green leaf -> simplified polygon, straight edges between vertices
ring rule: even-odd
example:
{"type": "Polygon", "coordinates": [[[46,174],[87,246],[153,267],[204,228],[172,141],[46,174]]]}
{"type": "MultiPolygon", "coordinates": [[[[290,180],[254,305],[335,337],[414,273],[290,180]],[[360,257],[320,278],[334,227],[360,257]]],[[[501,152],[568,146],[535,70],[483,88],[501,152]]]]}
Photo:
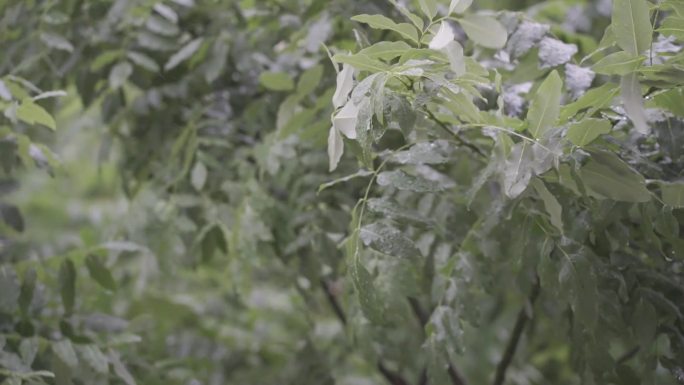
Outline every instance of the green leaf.
{"type": "Polygon", "coordinates": [[[183,62],[187,60],[199,49],[202,44],[204,40],[203,38],[196,38],[188,43],[184,46],[177,52],[171,56],[164,66],[164,71],[169,71],[173,69],[183,62]]]}
{"type": "Polygon", "coordinates": [[[651,42],[653,30],[650,22],[648,2],[645,0],[613,0],[612,24],[612,29],[615,35],[618,46],[633,56],[637,56],[649,48],[651,42]]]}
{"type": "Polygon", "coordinates": [[[635,72],[622,77],[620,85],[621,89],[621,93],[626,114],[630,118],[638,132],[644,135],[648,134],[650,132],[650,128],[647,123],[644,107],[644,100],[642,94],[641,86],[638,80],[638,76],[635,72]]]}
{"type": "Polygon", "coordinates": [[[105,356],[97,345],[89,344],[87,345],[82,345],[78,347],[78,351],[83,360],[94,370],[98,373],[105,374],[109,373],[109,365],[107,357],[105,356]]]}
{"type": "Polygon", "coordinates": [[[458,77],[465,75],[466,71],[466,66],[464,58],[463,47],[456,41],[453,40],[447,44],[444,50],[449,60],[451,70],[458,77]]]}
{"type": "Polygon", "coordinates": [[[205,184],[207,179],[208,172],[206,167],[201,161],[197,161],[194,166],[191,172],[191,183],[193,187],[197,191],[201,191],[205,184]]]}
{"type": "Polygon", "coordinates": [[[662,199],[664,203],[668,205],[676,208],[680,208],[684,207],[684,183],[680,182],[676,183],[661,182],[661,187],[662,199]]]}
{"type": "Polygon", "coordinates": [[[20,343],[19,350],[21,357],[23,363],[29,368],[31,367],[35,359],[39,349],[39,339],[35,337],[33,338],[23,338],[20,343]]]}
{"type": "Polygon", "coordinates": [[[547,188],[544,183],[539,179],[535,178],[532,183],[539,196],[542,200],[545,208],[550,217],[551,223],[563,234],[562,207],[556,198],[547,188]]]}
{"type": "Polygon", "coordinates": [[[0,266],[0,294],[0,312],[3,313],[11,313],[16,309],[18,300],[20,296],[20,290],[16,273],[11,266],[0,266]]]}
{"type": "Polygon", "coordinates": [[[587,118],[571,124],[566,134],[566,138],[574,144],[578,146],[585,146],[590,143],[601,135],[609,133],[612,128],[610,121],[602,119],[587,118]]]}
{"type": "Polygon", "coordinates": [[[488,48],[499,49],[505,46],[507,39],[507,31],[497,20],[489,16],[475,15],[469,15],[468,17],[458,19],[459,23],[466,33],[469,38],[478,44],[488,48]]]}
{"type": "Polygon", "coordinates": [[[333,59],[336,62],[349,64],[357,69],[362,70],[373,72],[383,72],[388,70],[389,66],[382,62],[372,58],[364,54],[360,54],[348,55],[343,55],[339,54],[334,56],[333,59]]]}
{"type": "Polygon", "coordinates": [[[664,35],[673,36],[680,41],[684,41],[684,16],[672,14],[665,18],[662,22],[657,30],[660,33],[664,35]]]}
{"type": "Polygon", "coordinates": [[[292,78],[289,74],[282,72],[263,72],[259,77],[259,81],[261,85],[268,89],[275,91],[286,91],[293,90],[295,86],[294,82],[292,78]]]}
{"type": "Polygon", "coordinates": [[[320,84],[323,74],[324,69],[322,65],[316,65],[306,70],[300,77],[297,83],[296,89],[298,94],[304,96],[311,94],[320,84]]]}
{"type": "Polygon", "coordinates": [[[559,117],[561,97],[563,82],[556,70],[553,70],[546,78],[537,90],[532,100],[527,116],[528,126],[528,130],[534,138],[538,139],[543,137],[547,130],[553,127],[559,117]]]}
{"type": "Polygon", "coordinates": [[[119,88],[123,85],[133,72],[133,68],[130,63],[126,62],[121,62],[114,66],[110,71],[108,80],[109,80],[110,89],[115,90],[119,88]]]}
{"type": "Polygon", "coordinates": [[[454,13],[459,14],[461,14],[467,10],[471,5],[473,1],[474,0],[451,0],[448,13],[450,14],[454,13]]]}
{"type": "Polygon", "coordinates": [[[362,23],[368,24],[371,28],[389,30],[396,32],[402,36],[416,43],[419,42],[418,32],[416,28],[410,24],[406,23],[400,23],[398,24],[386,17],[381,15],[373,15],[364,14],[352,17],[352,20],[362,23]]]}
{"type": "Polygon", "coordinates": [[[645,60],[645,56],[635,56],[625,51],[620,51],[607,56],[598,61],[591,69],[597,73],[608,75],[618,75],[622,76],[635,71],[640,67],[641,63],[645,60]]]}
{"type": "Polygon", "coordinates": [[[16,117],[29,124],[40,124],[56,131],[56,123],[53,117],[44,109],[39,105],[35,103],[30,99],[24,99],[16,110],[16,117]]]}
{"type": "MultiPolygon", "coordinates": [[[[607,83],[595,88],[591,89],[574,102],[563,106],[560,112],[560,121],[565,122],[582,110],[589,108],[595,111],[610,106],[612,99],[619,94],[619,87],[612,83],[607,83]]],[[[589,117],[591,114],[587,114],[589,117]]]]}
{"type": "Polygon", "coordinates": [[[140,67],[145,69],[154,73],[158,73],[160,71],[160,67],[155,60],[148,56],[142,53],[133,51],[129,51],[126,55],[132,62],[140,67]]]}
{"type": "Polygon", "coordinates": [[[91,254],[86,257],[86,266],[92,279],[94,280],[105,289],[113,291],[116,290],[116,283],[110,271],[104,264],[100,258],[95,255],[91,254]]]}
{"type": "Polygon", "coordinates": [[[52,350],[55,354],[60,360],[64,364],[72,369],[78,367],[79,361],[71,341],[67,339],[63,339],[63,340],[52,343],[52,350]]]}
{"type": "Polygon", "coordinates": [[[23,279],[20,290],[20,293],[18,301],[20,309],[23,315],[28,314],[33,297],[36,283],[36,277],[37,277],[35,269],[31,268],[24,273],[23,279]]]}
{"type": "Polygon", "coordinates": [[[420,255],[419,251],[412,240],[403,235],[401,231],[389,225],[382,223],[374,223],[361,227],[359,236],[365,245],[375,250],[388,255],[405,258],[414,258],[420,255]]]}
{"type": "Polygon", "coordinates": [[[395,7],[401,13],[415,25],[418,29],[422,31],[424,27],[424,23],[422,19],[417,15],[409,11],[402,4],[398,4],[396,0],[389,0],[395,7]]]}
{"type": "Polygon", "coordinates": [[[429,142],[425,142],[417,143],[407,150],[396,152],[393,154],[391,160],[400,164],[441,164],[449,162],[449,153],[450,151],[448,142],[439,140],[441,141],[429,142]]]}
{"type": "Polygon", "coordinates": [[[600,196],[617,201],[636,202],[646,202],[650,200],[650,193],[646,187],[644,178],[625,163],[614,154],[607,152],[592,152],[591,159],[580,169],[580,177],[585,186],[600,196]]]}
{"type": "Polygon", "coordinates": [[[59,284],[62,301],[65,311],[68,314],[72,313],[74,308],[75,298],[76,274],[76,270],[73,262],[69,259],[65,259],[60,266],[59,275],[59,284]]]}
{"type": "Polygon", "coordinates": [[[434,19],[434,18],[437,13],[437,1],[435,0],[418,0],[419,4],[420,7],[423,12],[430,20],[434,19]]]}
{"type": "Polygon", "coordinates": [[[65,51],[70,53],[74,51],[74,48],[71,42],[70,42],[64,37],[55,33],[41,32],[40,34],[40,38],[48,47],[59,50],[65,51]]]}
{"type": "Polygon", "coordinates": [[[408,174],[401,170],[397,170],[393,171],[386,171],[379,174],[376,181],[381,186],[390,186],[401,190],[405,190],[417,192],[436,192],[444,190],[440,183],[408,174]]]}
{"type": "Polygon", "coordinates": [[[327,149],[329,161],[329,171],[333,172],[332,171],[336,169],[344,150],[344,144],[343,139],[338,129],[331,125],[329,132],[327,144],[327,149]]]}
{"type": "Polygon", "coordinates": [[[136,385],[136,381],[128,370],[125,365],[121,360],[118,352],[110,348],[108,352],[108,357],[112,366],[114,373],[127,385],[136,385]]]}
{"type": "Polygon", "coordinates": [[[365,317],[373,323],[380,324],[384,322],[383,305],[378,295],[377,291],[373,282],[373,278],[357,256],[353,261],[350,268],[350,272],[358,297],[361,308],[365,317]]]}
{"type": "Polygon", "coordinates": [[[373,59],[379,59],[389,61],[401,56],[413,48],[403,41],[392,42],[382,41],[365,48],[357,53],[373,59]]]}

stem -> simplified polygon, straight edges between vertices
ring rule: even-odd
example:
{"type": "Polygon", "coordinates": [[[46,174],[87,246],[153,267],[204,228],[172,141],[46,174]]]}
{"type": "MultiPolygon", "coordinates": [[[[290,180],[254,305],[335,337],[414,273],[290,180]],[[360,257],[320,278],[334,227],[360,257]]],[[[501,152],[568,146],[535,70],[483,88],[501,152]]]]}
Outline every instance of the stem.
{"type": "Polygon", "coordinates": [[[512,361],[526,324],[530,317],[528,315],[526,311],[528,304],[532,306],[538,297],[540,290],[540,285],[539,278],[536,276],[534,285],[530,294],[526,302],[520,310],[517,317],[512,334],[505,351],[497,367],[495,378],[493,385],[503,385],[506,372],[512,361]]]}

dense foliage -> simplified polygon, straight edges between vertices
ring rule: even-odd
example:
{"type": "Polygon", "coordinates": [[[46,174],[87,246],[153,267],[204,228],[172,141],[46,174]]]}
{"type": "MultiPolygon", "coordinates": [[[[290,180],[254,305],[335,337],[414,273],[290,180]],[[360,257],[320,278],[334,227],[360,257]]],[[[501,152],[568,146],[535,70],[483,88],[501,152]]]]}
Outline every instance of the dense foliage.
{"type": "Polygon", "coordinates": [[[330,1],[318,0],[0,0],[0,232],[0,384],[486,384],[676,384],[684,382],[684,5],[681,0],[545,1],[501,0],[330,1]]]}

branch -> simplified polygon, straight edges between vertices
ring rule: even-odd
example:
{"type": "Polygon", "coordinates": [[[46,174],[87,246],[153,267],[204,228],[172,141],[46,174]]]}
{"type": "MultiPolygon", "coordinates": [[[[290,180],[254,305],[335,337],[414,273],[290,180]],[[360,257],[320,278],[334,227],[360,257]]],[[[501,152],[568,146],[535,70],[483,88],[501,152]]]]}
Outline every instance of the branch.
{"type": "MultiPolygon", "coordinates": [[[[424,310],[417,299],[409,296],[408,300],[412,310],[417,319],[420,321],[422,329],[423,331],[429,320],[429,316],[424,310]]],[[[452,363],[448,361],[448,368],[447,370],[450,378],[453,385],[466,385],[463,377],[452,363]]],[[[421,373],[421,378],[419,384],[423,385],[427,383],[427,373],[425,369],[421,373]]]]}
{"type": "MultiPolygon", "coordinates": [[[[336,315],[338,319],[343,326],[347,326],[347,319],[342,307],[337,299],[336,295],[330,288],[330,283],[323,278],[321,278],[320,283],[323,290],[329,303],[336,315]]],[[[385,366],[381,359],[378,359],[376,366],[380,372],[390,385],[409,385],[409,383],[398,374],[391,371],[385,366]]]]}
{"type": "Polygon", "coordinates": [[[503,356],[497,367],[495,378],[493,385],[503,385],[506,372],[512,361],[526,324],[529,319],[526,309],[528,305],[532,306],[538,297],[540,290],[540,285],[539,278],[536,276],[534,285],[530,294],[526,302],[520,310],[517,317],[511,336],[503,356]]]}
{"type": "Polygon", "coordinates": [[[477,154],[481,157],[486,159],[487,155],[483,151],[473,144],[469,142],[464,139],[459,135],[454,132],[442,121],[437,118],[432,111],[430,111],[427,107],[423,109],[426,112],[430,119],[434,121],[439,126],[453,137],[460,144],[468,148],[477,154]]]}

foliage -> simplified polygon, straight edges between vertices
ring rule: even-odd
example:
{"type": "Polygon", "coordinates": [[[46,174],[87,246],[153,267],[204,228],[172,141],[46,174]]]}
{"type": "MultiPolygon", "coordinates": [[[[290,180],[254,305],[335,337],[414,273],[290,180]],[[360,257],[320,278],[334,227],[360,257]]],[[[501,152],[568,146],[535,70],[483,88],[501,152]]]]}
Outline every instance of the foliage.
{"type": "Polygon", "coordinates": [[[684,98],[683,7],[679,0],[547,1],[450,1],[186,0],[46,1],[0,2],[0,108],[0,164],[0,382],[10,384],[213,384],[236,383],[285,384],[504,384],[677,384],[684,378],[684,278],[682,274],[684,203],[684,98]]]}

